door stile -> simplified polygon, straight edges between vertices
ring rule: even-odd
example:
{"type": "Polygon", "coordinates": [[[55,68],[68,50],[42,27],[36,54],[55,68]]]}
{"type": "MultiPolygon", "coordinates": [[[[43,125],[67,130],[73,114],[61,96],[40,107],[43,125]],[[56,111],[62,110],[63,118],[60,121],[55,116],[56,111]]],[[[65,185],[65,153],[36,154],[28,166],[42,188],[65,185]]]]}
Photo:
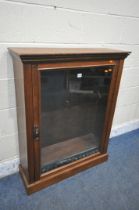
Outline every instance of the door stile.
{"type": "Polygon", "coordinates": [[[109,94],[107,108],[105,117],[105,121],[104,126],[102,139],[101,152],[106,154],[109,141],[107,140],[110,134],[112,125],[113,118],[116,105],[117,97],[119,89],[121,76],[122,75],[123,61],[124,60],[119,60],[121,61],[117,61],[117,65],[114,67],[114,71],[112,76],[112,80],[111,82],[109,94]]]}
{"type": "Polygon", "coordinates": [[[38,70],[38,66],[36,65],[32,65],[32,83],[33,101],[33,114],[34,112],[33,119],[33,132],[32,130],[33,139],[34,157],[34,176],[35,180],[39,180],[40,178],[41,171],[40,168],[41,168],[40,163],[40,102],[41,104],[40,95],[40,72],[38,70]]]}

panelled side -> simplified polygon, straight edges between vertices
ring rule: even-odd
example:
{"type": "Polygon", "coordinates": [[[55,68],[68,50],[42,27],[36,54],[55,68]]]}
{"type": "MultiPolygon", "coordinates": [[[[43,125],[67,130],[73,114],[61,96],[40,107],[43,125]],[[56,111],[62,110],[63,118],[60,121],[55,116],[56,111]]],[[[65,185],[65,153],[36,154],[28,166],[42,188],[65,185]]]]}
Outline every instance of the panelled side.
{"type": "Polygon", "coordinates": [[[26,122],[27,138],[27,142],[28,160],[28,165],[29,179],[29,183],[31,183],[35,181],[35,162],[34,145],[33,133],[34,123],[34,114],[33,105],[34,107],[33,100],[33,91],[32,70],[32,65],[30,64],[23,64],[24,81],[24,85],[25,101],[26,120],[26,122]]]}
{"type": "Polygon", "coordinates": [[[20,159],[20,163],[27,177],[29,177],[28,174],[28,164],[27,147],[27,141],[26,124],[25,106],[24,85],[24,80],[23,69],[23,65],[19,57],[14,54],[14,55],[12,54],[14,69],[15,83],[16,97],[17,115],[18,130],[19,148],[20,159]]]}

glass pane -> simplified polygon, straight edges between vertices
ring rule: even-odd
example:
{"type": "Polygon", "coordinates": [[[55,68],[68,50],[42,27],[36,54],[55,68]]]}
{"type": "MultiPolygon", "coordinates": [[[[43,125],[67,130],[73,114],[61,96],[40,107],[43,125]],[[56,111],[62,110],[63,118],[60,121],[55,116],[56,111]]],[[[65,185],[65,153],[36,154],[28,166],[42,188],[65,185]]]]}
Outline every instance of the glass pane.
{"type": "Polygon", "coordinates": [[[48,171],[50,170],[71,162],[99,151],[100,144],[103,130],[104,120],[106,108],[107,98],[111,80],[112,72],[112,68],[108,66],[106,67],[98,67],[69,70],[47,70],[41,72],[41,168],[42,172],[48,171]]]}

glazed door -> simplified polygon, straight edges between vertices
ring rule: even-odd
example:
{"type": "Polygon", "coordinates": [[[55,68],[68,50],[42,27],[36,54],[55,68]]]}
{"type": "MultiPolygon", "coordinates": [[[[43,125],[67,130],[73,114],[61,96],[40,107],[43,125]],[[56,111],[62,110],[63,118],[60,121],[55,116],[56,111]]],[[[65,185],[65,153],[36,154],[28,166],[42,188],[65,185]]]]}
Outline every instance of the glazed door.
{"type": "Polygon", "coordinates": [[[64,69],[42,70],[39,75],[40,91],[40,144],[40,167],[41,173],[43,173],[75,161],[100,151],[102,136],[104,129],[105,116],[109,92],[113,70],[113,66],[102,66],[100,67],[94,67],[70,69],[64,69]]]}

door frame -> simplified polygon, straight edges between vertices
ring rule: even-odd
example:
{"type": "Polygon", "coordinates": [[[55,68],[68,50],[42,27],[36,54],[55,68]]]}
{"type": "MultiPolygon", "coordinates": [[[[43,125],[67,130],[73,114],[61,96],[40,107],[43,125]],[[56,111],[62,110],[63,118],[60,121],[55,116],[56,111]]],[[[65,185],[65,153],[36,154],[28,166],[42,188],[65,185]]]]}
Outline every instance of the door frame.
{"type": "Polygon", "coordinates": [[[94,160],[100,155],[100,161],[99,158],[96,160],[102,162],[101,158],[102,159],[106,160],[108,155],[107,156],[108,138],[111,130],[111,126],[113,118],[119,86],[120,79],[122,70],[123,60],[114,60],[112,61],[105,60],[101,61],[93,61],[89,62],[81,61],[75,62],[69,61],[71,62],[66,62],[66,67],[64,62],[56,63],[31,64],[32,74],[32,94],[33,122],[33,126],[37,126],[40,131],[40,123],[41,99],[40,94],[41,96],[41,90],[40,77],[41,71],[53,70],[57,70],[74,69],[78,68],[76,67],[83,68],[99,66],[113,66],[114,68],[111,81],[109,95],[108,93],[108,98],[104,123],[101,142],[100,151],[100,152],[94,154],[76,161],[60,167],[51,171],[46,172],[42,174],[41,171],[41,155],[40,136],[36,139],[33,141],[33,145],[34,175],[34,181],[36,181],[42,179],[51,177],[55,177],[57,180],[60,175],[60,179],[62,179],[61,176],[61,171],[64,177],[66,177],[66,169],[70,170],[71,171],[69,172],[74,174],[74,171],[79,171],[89,167],[95,164],[94,160]],[[65,174],[64,172],[65,169],[65,174]]]}

